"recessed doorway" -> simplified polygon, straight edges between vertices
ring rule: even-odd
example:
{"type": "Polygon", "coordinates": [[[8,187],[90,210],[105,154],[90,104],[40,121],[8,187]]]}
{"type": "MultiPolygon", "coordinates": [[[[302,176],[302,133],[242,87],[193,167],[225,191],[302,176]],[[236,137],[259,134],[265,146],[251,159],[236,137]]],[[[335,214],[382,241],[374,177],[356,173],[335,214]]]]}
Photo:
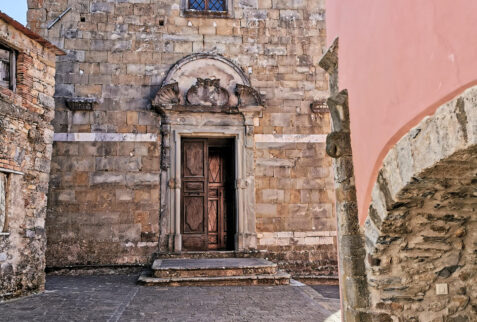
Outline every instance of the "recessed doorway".
{"type": "Polygon", "coordinates": [[[181,162],[182,166],[181,173],[181,229],[183,250],[197,250],[201,251],[214,250],[234,250],[234,236],[236,232],[235,221],[235,150],[233,138],[182,138],[181,162]]]}

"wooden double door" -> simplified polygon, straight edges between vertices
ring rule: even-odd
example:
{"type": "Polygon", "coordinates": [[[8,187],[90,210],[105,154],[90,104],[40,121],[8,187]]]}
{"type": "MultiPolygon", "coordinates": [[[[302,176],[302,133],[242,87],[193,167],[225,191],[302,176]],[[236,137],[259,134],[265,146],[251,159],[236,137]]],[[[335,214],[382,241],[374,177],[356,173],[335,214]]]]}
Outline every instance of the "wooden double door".
{"type": "Polygon", "coordinates": [[[235,211],[234,166],[234,139],[183,138],[182,142],[181,197],[181,224],[182,244],[183,250],[233,250],[234,244],[235,223],[234,216],[235,211]]]}

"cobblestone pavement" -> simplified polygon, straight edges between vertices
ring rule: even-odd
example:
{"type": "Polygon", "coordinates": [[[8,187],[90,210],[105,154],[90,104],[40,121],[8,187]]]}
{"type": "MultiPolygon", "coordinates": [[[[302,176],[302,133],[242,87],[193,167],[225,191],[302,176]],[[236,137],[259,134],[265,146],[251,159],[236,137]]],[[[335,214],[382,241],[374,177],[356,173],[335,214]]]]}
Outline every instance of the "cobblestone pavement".
{"type": "Polygon", "coordinates": [[[314,321],[339,322],[339,300],[325,297],[311,288],[300,283],[289,286],[213,287],[186,287],[172,288],[139,286],[135,284],[137,276],[129,275],[109,276],[51,276],[47,278],[46,290],[44,293],[10,301],[0,304],[0,321],[170,321],[314,321]]]}

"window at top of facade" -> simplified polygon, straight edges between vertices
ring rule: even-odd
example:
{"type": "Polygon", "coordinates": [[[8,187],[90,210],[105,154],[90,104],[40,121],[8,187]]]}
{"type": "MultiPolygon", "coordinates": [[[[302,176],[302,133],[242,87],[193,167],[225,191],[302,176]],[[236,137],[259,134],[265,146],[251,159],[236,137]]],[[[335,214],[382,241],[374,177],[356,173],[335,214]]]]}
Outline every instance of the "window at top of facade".
{"type": "Polygon", "coordinates": [[[223,12],[227,11],[227,0],[188,0],[189,4],[188,9],[191,10],[195,10],[205,12],[223,12]]]}
{"type": "Polygon", "coordinates": [[[16,52],[12,49],[0,44],[0,85],[9,89],[15,91],[16,83],[16,52]]]}

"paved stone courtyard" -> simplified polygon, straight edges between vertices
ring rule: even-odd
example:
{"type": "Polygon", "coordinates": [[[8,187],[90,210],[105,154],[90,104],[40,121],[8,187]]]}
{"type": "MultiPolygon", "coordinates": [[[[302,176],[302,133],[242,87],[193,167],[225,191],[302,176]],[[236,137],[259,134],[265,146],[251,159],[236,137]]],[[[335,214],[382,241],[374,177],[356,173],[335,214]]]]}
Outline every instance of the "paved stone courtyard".
{"type": "Polygon", "coordinates": [[[337,297],[337,287],[309,287],[295,282],[288,286],[214,287],[187,287],[173,288],[136,286],[137,275],[112,275],[110,276],[51,276],[47,278],[46,289],[44,293],[10,301],[0,304],[0,321],[323,321],[330,322],[339,321],[339,301],[337,297]]]}

